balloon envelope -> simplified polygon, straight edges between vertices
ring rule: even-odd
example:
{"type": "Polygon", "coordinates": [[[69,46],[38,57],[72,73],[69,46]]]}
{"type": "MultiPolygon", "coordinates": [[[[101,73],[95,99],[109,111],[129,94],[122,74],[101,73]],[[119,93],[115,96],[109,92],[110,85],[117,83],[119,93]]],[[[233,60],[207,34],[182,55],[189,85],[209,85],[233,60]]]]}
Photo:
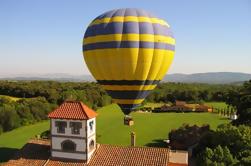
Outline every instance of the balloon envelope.
{"type": "Polygon", "coordinates": [[[165,75],[174,57],[175,40],[167,22],[141,9],[117,9],[115,10],[109,11],[95,18],[88,27],[85,33],[83,41],[83,52],[85,61],[90,71],[99,84],[104,88],[113,99],[113,101],[117,103],[125,114],[129,114],[132,110],[142,103],[145,98],[157,85],[165,75]]]}

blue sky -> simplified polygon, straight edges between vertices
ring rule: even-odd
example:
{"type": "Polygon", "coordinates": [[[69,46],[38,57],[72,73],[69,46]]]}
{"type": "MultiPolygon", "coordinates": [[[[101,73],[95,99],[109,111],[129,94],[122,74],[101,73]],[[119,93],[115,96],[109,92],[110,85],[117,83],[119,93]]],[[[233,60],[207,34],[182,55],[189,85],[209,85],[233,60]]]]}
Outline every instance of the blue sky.
{"type": "Polygon", "coordinates": [[[82,38],[88,24],[97,16],[106,11],[116,8],[124,8],[128,7],[145,9],[166,20],[171,26],[176,38],[176,53],[174,61],[168,73],[191,73],[210,72],[227,71],[251,73],[251,1],[247,0],[212,0],[208,1],[194,0],[185,1],[179,0],[118,0],[72,0],[0,0],[0,76],[4,76],[20,74],[35,74],[55,73],[84,74],[90,74],[83,60],[82,53],[82,38]]]}

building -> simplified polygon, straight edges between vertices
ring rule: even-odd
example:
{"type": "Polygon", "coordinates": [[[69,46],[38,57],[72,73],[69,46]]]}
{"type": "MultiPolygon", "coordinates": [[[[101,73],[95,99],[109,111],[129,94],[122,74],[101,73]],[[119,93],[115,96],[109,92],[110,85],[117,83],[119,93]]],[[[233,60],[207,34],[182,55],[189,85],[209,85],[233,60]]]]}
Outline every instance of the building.
{"type": "Polygon", "coordinates": [[[157,110],[152,111],[154,112],[213,112],[213,111],[212,107],[206,106],[208,105],[196,104],[188,104],[184,101],[176,101],[173,105],[169,106],[170,105],[164,105],[160,108],[157,110]]]}
{"type": "Polygon", "coordinates": [[[175,102],[175,106],[183,106],[187,103],[184,101],[183,101],[176,100],[175,102]]]}
{"type": "Polygon", "coordinates": [[[74,160],[58,158],[54,158],[50,156],[50,141],[46,140],[32,139],[10,160],[3,166],[119,166],[155,166],[188,166],[188,155],[187,151],[170,151],[166,148],[139,147],[126,147],[111,145],[98,144],[97,148],[95,152],[88,163],[78,160],[74,160]]]}
{"type": "Polygon", "coordinates": [[[213,108],[206,105],[198,105],[195,109],[195,111],[200,112],[213,112],[213,108]]]}
{"type": "MultiPolygon", "coordinates": [[[[116,165],[125,166],[150,166],[154,165],[163,166],[188,166],[188,155],[187,151],[172,151],[167,148],[141,147],[129,146],[123,146],[99,144],[96,143],[96,119],[97,113],[80,102],[72,101],[67,101],[60,106],[48,115],[51,122],[51,140],[32,139],[9,161],[4,165],[9,166],[67,166],[71,165],[78,166],[118,166],[116,165]]],[[[135,138],[135,136],[131,138],[135,138]]]]}
{"type": "Polygon", "coordinates": [[[63,103],[63,104],[48,115],[51,120],[51,156],[53,157],[73,159],[88,161],[93,153],[95,149],[96,143],[96,119],[97,113],[80,102],[67,101],[63,103]]]}
{"type": "Polygon", "coordinates": [[[172,106],[168,105],[164,105],[160,108],[159,112],[190,112],[195,110],[193,109],[195,108],[191,107],[191,105],[185,103],[187,102],[181,101],[176,101],[175,104],[171,105],[172,106]]]}

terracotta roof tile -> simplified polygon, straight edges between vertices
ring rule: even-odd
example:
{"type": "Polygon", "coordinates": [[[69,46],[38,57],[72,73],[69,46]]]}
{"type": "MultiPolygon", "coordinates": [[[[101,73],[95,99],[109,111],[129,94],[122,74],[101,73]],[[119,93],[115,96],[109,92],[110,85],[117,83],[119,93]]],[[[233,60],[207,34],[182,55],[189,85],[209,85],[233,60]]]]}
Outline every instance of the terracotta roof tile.
{"type": "Polygon", "coordinates": [[[169,166],[188,166],[188,164],[174,163],[169,162],[168,165],[169,166]]]}
{"type": "Polygon", "coordinates": [[[101,144],[94,154],[93,158],[91,159],[89,163],[92,166],[105,165],[116,166],[114,165],[129,166],[135,166],[135,165],[139,166],[154,165],[163,166],[167,166],[168,162],[168,154],[169,150],[166,148],[161,148],[139,147],[126,147],[111,145],[105,145],[101,144]]]}
{"type": "Polygon", "coordinates": [[[53,111],[50,113],[48,115],[49,118],[64,119],[74,119],[85,120],[93,118],[97,116],[97,113],[93,110],[81,102],[75,101],[66,101],[53,111]]]}
{"type": "Polygon", "coordinates": [[[50,147],[49,145],[51,143],[47,140],[31,140],[20,150],[19,151],[14,157],[5,164],[3,165],[8,166],[41,166],[45,164],[49,157],[50,147]]]}
{"type": "Polygon", "coordinates": [[[6,165],[11,166],[27,165],[36,166],[81,166],[124,166],[150,166],[154,165],[159,166],[185,166],[188,164],[174,163],[168,163],[169,157],[169,150],[166,148],[137,147],[125,147],[121,146],[109,145],[100,144],[94,153],[88,164],[82,161],[73,161],[53,158],[49,158],[50,152],[48,151],[49,147],[49,141],[41,143],[44,145],[34,145],[36,141],[40,142],[36,140],[32,142],[33,146],[29,146],[29,143],[25,145],[23,149],[21,150],[20,154],[23,154],[23,157],[19,157],[18,159],[7,162],[6,165]]]}

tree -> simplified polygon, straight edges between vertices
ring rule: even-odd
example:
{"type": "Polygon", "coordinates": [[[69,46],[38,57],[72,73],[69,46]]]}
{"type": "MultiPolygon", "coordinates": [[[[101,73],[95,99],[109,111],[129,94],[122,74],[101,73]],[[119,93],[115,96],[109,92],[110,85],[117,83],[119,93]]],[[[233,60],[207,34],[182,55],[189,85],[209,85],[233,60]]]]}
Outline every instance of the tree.
{"type": "Polygon", "coordinates": [[[230,124],[222,124],[224,125],[219,125],[216,130],[217,131],[210,131],[205,135],[202,137],[196,149],[195,150],[195,155],[196,155],[199,162],[201,158],[205,164],[207,162],[209,158],[207,153],[210,153],[205,149],[209,148],[212,149],[214,154],[217,154],[218,158],[212,158],[212,162],[214,160],[220,161],[219,162],[223,161],[220,156],[223,153],[226,159],[228,156],[227,162],[228,161],[231,161],[234,157],[234,161],[241,165],[249,162],[249,157],[251,154],[251,127],[242,125],[238,126],[234,126],[230,124]],[[222,146],[222,151],[220,147],[217,149],[218,146],[222,146]],[[232,156],[231,158],[230,154],[228,157],[229,152],[232,156]],[[216,149],[218,150],[216,152],[215,149],[216,149]],[[225,148],[223,147],[227,147],[227,149],[225,148]]]}
{"type": "Polygon", "coordinates": [[[240,124],[243,124],[251,126],[251,110],[250,112],[251,106],[251,80],[249,81],[244,83],[242,87],[240,89],[230,90],[228,93],[226,102],[231,105],[237,109],[237,111],[238,119],[233,123],[238,125],[240,124]]]}
{"type": "Polygon", "coordinates": [[[197,164],[202,165],[208,165],[225,166],[225,165],[230,166],[236,164],[238,161],[235,159],[233,157],[228,148],[225,146],[222,148],[219,144],[215,149],[207,148],[205,150],[200,156],[201,158],[199,163],[197,164]]]}
{"type": "Polygon", "coordinates": [[[3,134],[3,128],[1,124],[0,125],[0,136],[1,134],[2,132],[3,134]]]}
{"type": "Polygon", "coordinates": [[[196,125],[191,125],[191,126],[187,124],[183,124],[180,128],[176,129],[174,129],[169,133],[169,137],[171,145],[174,149],[180,149],[185,150],[189,148],[191,146],[199,142],[199,141],[203,135],[209,131],[209,127],[210,126],[206,125],[200,127],[196,125]]]}
{"type": "Polygon", "coordinates": [[[4,116],[4,118],[0,119],[4,122],[2,122],[2,126],[4,131],[8,131],[18,127],[22,124],[20,124],[21,121],[19,117],[15,111],[11,110],[5,110],[3,114],[4,116]]]}

